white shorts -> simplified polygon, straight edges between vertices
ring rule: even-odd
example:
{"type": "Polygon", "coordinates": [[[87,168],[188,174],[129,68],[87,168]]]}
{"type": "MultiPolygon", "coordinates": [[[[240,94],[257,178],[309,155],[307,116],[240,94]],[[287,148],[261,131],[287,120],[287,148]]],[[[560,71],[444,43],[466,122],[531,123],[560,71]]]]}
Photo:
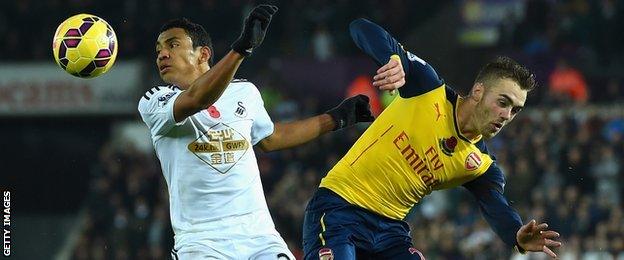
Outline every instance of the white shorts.
{"type": "Polygon", "coordinates": [[[225,259],[290,260],[296,260],[283,239],[275,229],[274,225],[268,212],[261,211],[241,216],[230,217],[218,220],[210,225],[216,229],[208,231],[189,234],[184,234],[176,235],[176,242],[172,254],[173,260],[204,259],[225,259]]]}

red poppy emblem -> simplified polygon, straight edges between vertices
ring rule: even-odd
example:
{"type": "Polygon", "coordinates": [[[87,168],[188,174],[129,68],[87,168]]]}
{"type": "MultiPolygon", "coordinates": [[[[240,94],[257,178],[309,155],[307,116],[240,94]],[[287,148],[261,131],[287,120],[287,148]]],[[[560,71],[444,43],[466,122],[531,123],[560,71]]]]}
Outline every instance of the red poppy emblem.
{"type": "Polygon", "coordinates": [[[454,151],[455,147],[457,146],[458,142],[457,138],[453,136],[450,136],[452,137],[446,139],[444,138],[440,140],[440,146],[444,154],[451,156],[454,151]]]}
{"type": "Polygon", "coordinates": [[[456,137],[453,136],[446,140],[445,139],[445,144],[448,149],[453,150],[456,146],[458,142],[456,137]]]}
{"type": "Polygon", "coordinates": [[[220,113],[214,105],[212,105],[206,109],[211,117],[214,118],[218,118],[220,117],[220,113]]]}

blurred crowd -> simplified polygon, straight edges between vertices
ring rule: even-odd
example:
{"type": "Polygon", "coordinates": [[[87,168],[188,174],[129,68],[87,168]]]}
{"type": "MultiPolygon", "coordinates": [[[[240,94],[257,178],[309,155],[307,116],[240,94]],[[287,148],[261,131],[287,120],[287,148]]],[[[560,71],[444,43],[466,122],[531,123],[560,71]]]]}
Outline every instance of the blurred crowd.
{"type": "Polygon", "coordinates": [[[504,53],[516,53],[518,59],[537,72],[537,79],[548,87],[537,90],[538,94],[535,100],[542,104],[559,105],[563,102],[568,101],[579,103],[620,101],[624,95],[622,88],[622,71],[624,71],[624,36],[619,32],[624,26],[624,0],[604,0],[596,1],[574,0],[564,1],[530,0],[524,2],[522,11],[512,15],[501,24],[500,30],[501,36],[497,48],[504,53]]]}
{"type": "MultiPolygon", "coordinates": [[[[540,85],[529,97],[529,103],[537,108],[529,108],[488,145],[507,175],[506,194],[525,222],[531,219],[548,222],[553,229],[561,233],[564,247],[558,252],[562,259],[624,259],[624,117],[622,113],[624,62],[624,33],[624,0],[528,0],[520,1],[522,8],[499,25],[501,36],[496,46],[483,50],[458,47],[462,53],[502,53],[511,56],[535,71],[540,85]]],[[[72,14],[87,12],[102,16],[115,28],[120,43],[120,59],[140,59],[151,65],[154,58],[154,42],[160,25],[169,19],[185,16],[205,26],[212,37],[217,55],[224,53],[238,34],[243,16],[258,2],[274,2],[280,7],[280,15],[276,16],[262,50],[254,55],[254,60],[289,59],[296,56],[309,58],[311,62],[360,55],[350,42],[346,27],[354,17],[368,17],[390,29],[398,39],[405,39],[407,46],[421,35],[413,35],[416,28],[432,15],[457,1],[364,0],[260,1],[228,0],[173,0],[139,1],[47,0],[0,1],[1,61],[51,61],[50,44],[40,44],[51,38],[57,25],[72,14]]],[[[169,217],[167,191],[155,154],[140,151],[130,143],[119,144],[111,141],[99,149],[99,159],[91,168],[90,194],[85,198],[86,222],[72,254],[73,259],[162,259],[168,257],[173,240],[169,217]]],[[[301,231],[304,208],[324,175],[355,141],[366,127],[363,125],[327,135],[298,148],[272,153],[256,152],[268,204],[278,229],[296,255],[301,257],[301,231]]],[[[411,211],[409,218],[415,245],[430,259],[540,259],[538,255],[518,256],[504,246],[483,220],[475,203],[462,188],[435,193],[411,211]]],[[[267,107],[274,121],[290,120],[319,113],[326,109],[321,98],[290,91],[292,83],[280,79],[280,71],[268,66],[255,66],[251,78],[260,88],[267,107]]],[[[431,63],[481,66],[460,61],[437,59],[431,63]]],[[[444,50],[433,50],[426,57],[445,57],[444,50]]],[[[463,73],[472,69],[457,68],[449,73],[463,73]]]]}

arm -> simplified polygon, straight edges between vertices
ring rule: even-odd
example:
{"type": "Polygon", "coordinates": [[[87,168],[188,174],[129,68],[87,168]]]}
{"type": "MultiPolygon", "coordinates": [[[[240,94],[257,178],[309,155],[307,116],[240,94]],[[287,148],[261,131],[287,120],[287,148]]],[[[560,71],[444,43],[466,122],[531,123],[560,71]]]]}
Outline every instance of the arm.
{"type": "MultiPolygon", "coordinates": [[[[437,74],[433,68],[423,60],[411,53],[404,50],[403,46],[386,31],[380,26],[365,19],[356,19],[350,25],[350,31],[352,39],[359,48],[372,58],[379,65],[385,64],[390,61],[390,56],[397,55],[403,67],[406,82],[404,87],[399,89],[401,96],[406,98],[416,96],[427,92],[442,85],[443,81],[437,74]]],[[[381,75],[384,71],[383,67],[377,72],[379,77],[375,77],[375,81],[389,75],[381,75]]],[[[375,85],[380,86],[388,83],[380,82],[375,85]]],[[[396,80],[389,77],[389,81],[396,80]]]]}
{"type": "Polygon", "coordinates": [[[535,220],[530,221],[527,225],[523,225],[518,214],[509,204],[503,194],[505,182],[503,173],[496,164],[492,164],[485,174],[464,185],[475,197],[486,220],[501,239],[510,247],[516,247],[519,252],[523,253],[527,251],[541,251],[556,259],[556,254],[548,247],[559,247],[562,243],[552,240],[560,236],[556,231],[547,230],[548,226],[546,223],[537,224],[535,220]]]}
{"type": "Polygon", "coordinates": [[[274,133],[259,142],[259,146],[263,151],[267,152],[289,148],[306,143],[334,129],[334,120],[327,114],[323,114],[302,120],[284,123],[276,123],[274,126],[274,133]]]}
{"type": "Polygon", "coordinates": [[[306,143],[316,138],[325,133],[353,125],[359,122],[370,122],[374,120],[370,110],[369,100],[367,96],[362,95],[358,95],[346,99],[336,107],[323,114],[306,119],[287,123],[276,123],[272,134],[263,139],[259,143],[261,149],[266,152],[289,148],[306,143]]]}
{"type": "Polygon", "coordinates": [[[509,204],[503,194],[505,182],[502,171],[493,163],[488,170],[484,174],[469,182],[464,184],[464,187],[468,189],[476,198],[483,215],[492,228],[498,235],[508,246],[512,247],[516,245],[516,233],[522,225],[520,217],[514,209],[509,204]]]}
{"type": "Polygon", "coordinates": [[[234,51],[230,51],[226,56],[221,59],[216,65],[205,73],[192,83],[188,90],[182,92],[175,101],[174,106],[174,117],[176,122],[179,122],[212,104],[219,98],[232,79],[236,71],[242,62],[244,56],[234,51]]]}
{"type": "Polygon", "coordinates": [[[192,83],[188,90],[183,92],[176,98],[174,106],[174,118],[175,122],[179,122],[212,104],[220,97],[225,89],[229,84],[245,56],[251,55],[253,49],[261,44],[263,40],[273,15],[277,12],[277,7],[270,5],[259,5],[252,10],[245,20],[241,34],[237,40],[232,45],[232,50],[213,67],[202,75],[192,83]]]}

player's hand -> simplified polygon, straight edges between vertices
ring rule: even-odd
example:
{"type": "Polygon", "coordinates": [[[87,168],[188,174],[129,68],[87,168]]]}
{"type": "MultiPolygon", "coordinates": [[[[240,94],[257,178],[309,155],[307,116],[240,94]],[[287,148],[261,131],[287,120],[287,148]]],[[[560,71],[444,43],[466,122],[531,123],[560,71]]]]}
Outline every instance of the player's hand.
{"type": "Polygon", "coordinates": [[[517,242],[519,246],[523,249],[527,251],[539,252],[543,252],[555,259],[557,256],[552,250],[552,248],[559,247],[561,246],[561,242],[553,240],[561,236],[556,232],[551,230],[547,230],[549,224],[543,223],[537,224],[535,220],[531,220],[530,222],[522,226],[518,231],[516,235],[517,242]]]}
{"type": "Polygon", "coordinates": [[[373,78],[373,86],[377,87],[381,90],[387,90],[391,91],[391,94],[394,94],[395,90],[401,87],[406,83],[405,78],[405,73],[402,66],[399,56],[393,54],[388,63],[383,66],[377,70],[377,74],[373,78]]]}
{"type": "Polygon", "coordinates": [[[252,54],[253,50],[261,44],[264,38],[273,15],[277,12],[278,8],[276,6],[263,4],[264,5],[259,5],[254,8],[245,19],[242,31],[240,36],[231,46],[233,50],[245,56],[248,56],[252,54]]]}
{"type": "Polygon", "coordinates": [[[359,95],[348,98],[343,101],[336,107],[326,112],[326,113],[330,115],[334,121],[335,125],[333,131],[337,130],[345,127],[353,125],[359,122],[372,122],[374,118],[371,113],[370,108],[369,99],[366,95],[359,94],[359,95]]]}

